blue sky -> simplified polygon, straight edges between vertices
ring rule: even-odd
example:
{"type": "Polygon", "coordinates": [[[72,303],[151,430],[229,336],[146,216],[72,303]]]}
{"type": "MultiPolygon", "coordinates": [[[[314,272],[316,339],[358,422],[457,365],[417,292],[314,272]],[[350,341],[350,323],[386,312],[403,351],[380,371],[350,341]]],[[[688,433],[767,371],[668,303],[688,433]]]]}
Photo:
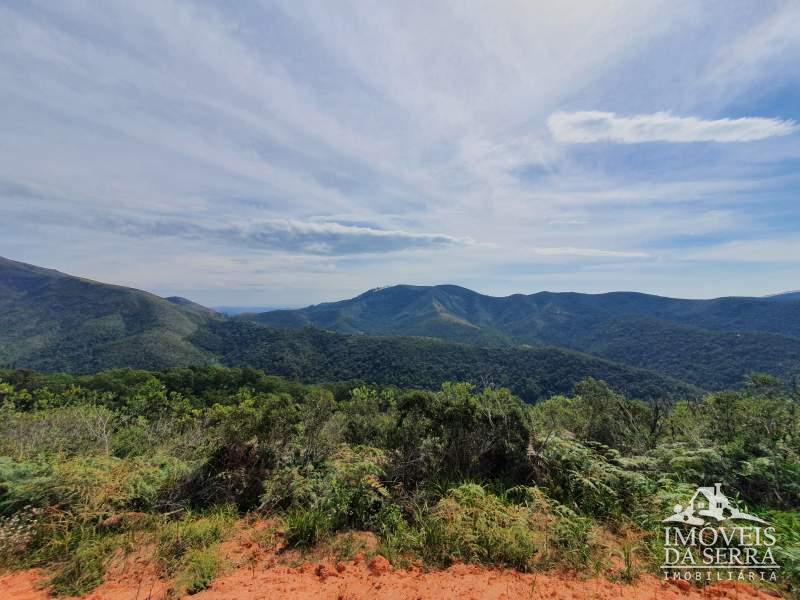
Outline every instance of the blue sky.
{"type": "Polygon", "coordinates": [[[766,294],[800,287],[800,3],[735,1],[479,2],[195,2],[162,0],[122,2],[0,0],[0,255],[97,279],[190,298],[209,305],[294,306],[347,297],[380,285],[454,283],[495,295],[544,290],[597,292],[631,290],[685,297],[766,294]]]}

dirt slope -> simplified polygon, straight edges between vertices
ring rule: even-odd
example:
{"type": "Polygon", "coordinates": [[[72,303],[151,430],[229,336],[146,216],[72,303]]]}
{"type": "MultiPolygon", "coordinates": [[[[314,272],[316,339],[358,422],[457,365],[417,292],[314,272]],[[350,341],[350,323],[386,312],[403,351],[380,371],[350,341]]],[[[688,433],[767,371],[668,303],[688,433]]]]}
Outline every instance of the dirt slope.
{"type": "MultiPolygon", "coordinates": [[[[632,586],[610,581],[607,576],[587,579],[568,573],[553,571],[545,573],[523,574],[515,571],[457,564],[445,570],[424,571],[415,566],[405,569],[394,569],[384,557],[376,555],[377,541],[373,534],[362,532],[344,534],[341,539],[350,538],[355,551],[352,560],[337,561],[329,548],[322,546],[305,557],[295,550],[281,550],[280,537],[272,539],[269,521],[248,522],[240,521],[231,537],[218,546],[218,553],[225,567],[223,573],[205,590],[189,597],[193,600],[435,600],[613,600],[651,600],[729,598],[741,600],[773,598],[747,585],[725,582],[702,589],[683,582],[665,582],[652,575],[642,575],[632,586]]],[[[153,558],[154,547],[139,543],[136,549],[126,554],[118,552],[108,566],[104,583],[83,598],[87,600],[174,600],[180,596],[174,592],[176,582],[160,579],[153,558]]],[[[0,600],[46,600],[50,597],[45,590],[47,573],[38,569],[0,575],[0,600]]],[[[613,579],[616,572],[612,569],[605,574],[613,579]]]]}
{"type": "MultiPolygon", "coordinates": [[[[556,600],[606,600],[617,599],[634,600],[707,599],[711,598],[766,599],[773,597],[742,584],[723,583],[702,590],[685,584],[666,583],[652,576],[643,576],[633,585],[625,585],[601,579],[582,580],[563,574],[521,574],[513,571],[495,570],[465,565],[456,565],[446,570],[423,573],[416,569],[395,571],[380,556],[367,564],[358,560],[342,563],[308,563],[296,568],[283,566],[239,568],[213,582],[210,588],[193,596],[197,600],[261,600],[284,598],[295,600],[419,600],[438,599],[481,600],[556,600]]],[[[84,598],[88,600],[163,600],[169,597],[167,585],[147,578],[137,577],[132,569],[126,574],[110,574],[106,583],[84,598]]],[[[47,593],[38,588],[44,575],[36,571],[24,571],[0,577],[0,597],[4,600],[46,600],[47,593]]]]}

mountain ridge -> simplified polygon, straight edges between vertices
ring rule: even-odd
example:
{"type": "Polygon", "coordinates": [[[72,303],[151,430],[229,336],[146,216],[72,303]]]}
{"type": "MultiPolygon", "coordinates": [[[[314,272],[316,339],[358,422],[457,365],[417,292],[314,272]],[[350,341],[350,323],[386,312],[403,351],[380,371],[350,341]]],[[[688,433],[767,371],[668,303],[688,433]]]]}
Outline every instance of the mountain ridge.
{"type": "Polygon", "coordinates": [[[560,347],[587,353],[638,367],[651,369],[699,385],[712,381],[712,389],[738,385],[750,370],[763,370],[785,378],[794,376],[800,369],[800,302],[748,297],[726,297],[707,300],[685,300],[632,292],[611,292],[600,294],[584,294],[573,292],[543,292],[495,297],[450,284],[438,286],[401,285],[374,289],[347,300],[317,304],[306,308],[236,316],[269,327],[292,329],[316,327],[340,333],[368,335],[411,335],[491,347],[527,345],[560,347]],[[670,347],[662,343],[664,359],[654,362],[649,344],[661,342],[651,334],[657,329],[674,343],[670,347]]]}
{"type": "MultiPolygon", "coordinates": [[[[588,376],[609,380],[616,389],[644,399],[675,398],[698,395],[702,389],[665,376],[564,349],[510,347],[490,349],[411,336],[373,336],[333,334],[317,329],[286,331],[227,317],[181,297],[162,298],[133,288],[111,285],[5,259],[0,262],[0,366],[86,373],[112,368],[159,369],[200,365],[256,366],[270,372],[309,382],[328,382],[343,379],[358,379],[377,383],[436,388],[449,379],[479,382],[486,377],[532,401],[553,393],[569,392],[577,382],[588,376]]],[[[442,304],[432,311],[437,314],[451,310],[442,304]]]]}
{"type": "Polygon", "coordinates": [[[212,359],[185,339],[211,317],[194,308],[185,308],[149,292],[73,276],[55,270],[1,258],[0,263],[0,363],[11,365],[20,364],[46,370],[102,369],[123,366],[146,368],[174,361],[208,364],[212,359]]]}

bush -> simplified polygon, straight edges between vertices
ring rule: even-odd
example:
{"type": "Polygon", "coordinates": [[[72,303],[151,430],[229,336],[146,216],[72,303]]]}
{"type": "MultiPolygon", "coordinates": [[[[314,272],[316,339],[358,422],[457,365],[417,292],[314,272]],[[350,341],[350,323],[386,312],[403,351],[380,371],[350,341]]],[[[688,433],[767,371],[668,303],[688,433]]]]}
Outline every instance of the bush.
{"type": "Polygon", "coordinates": [[[374,448],[364,447],[349,448],[345,446],[317,469],[310,465],[288,467],[280,470],[266,482],[261,504],[266,508],[281,508],[288,511],[285,518],[287,529],[287,542],[295,546],[308,546],[331,532],[349,528],[378,531],[386,527],[390,519],[397,521],[399,512],[394,512],[389,506],[390,494],[381,481],[385,459],[382,451],[374,448]]]}
{"type": "Polygon", "coordinates": [[[314,545],[326,537],[332,530],[332,518],[330,513],[320,508],[301,508],[297,507],[289,510],[284,517],[286,543],[291,547],[306,548],[314,545]]]}
{"type": "Polygon", "coordinates": [[[156,457],[125,460],[109,457],[95,457],[73,458],[52,462],[17,462],[0,456],[0,512],[7,513],[25,505],[40,507],[58,506],[61,511],[69,511],[79,520],[98,520],[120,511],[131,510],[153,510],[159,503],[161,495],[190,470],[188,465],[174,458],[156,457]]]}
{"type": "Polygon", "coordinates": [[[767,514],[766,518],[774,525],[776,531],[777,543],[774,554],[776,560],[781,566],[781,577],[784,581],[788,590],[794,597],[800,595],[800,512],[773,511],[767,514]]]}
{"type": "Polygon", "coordinates": [[[168,574],[176,572],[185,562],[185,557],[195,550],[207,550],[226,537],[231,529],[237,516],[234,508],[229,505],[224,505],[198,517],[190,513],[179,520],[164,525],[159,534],[157,545],[157,557],[164,571],[168,574]]]}
{"type": "Polygon", "coordinates": [[[578,570],[586,567],[592,558],[595,547],[592,537],[593,523],[591,519],[577,516],[569,511],[565,511],[554,523],[551,530],[551,545],[554,551],[553,556],[557,562],[571,569],[578,570]]]}
{"type": "Polygon", "coordinates": [[[538,534],[535,519],[537,515],[527,506],[507,504],[477,484],[463,484],[449,492],[419,524],[419,550],[424,559],[435,564],[446,565],[456,560],[472,563],[499,565],[525,570],[530,568],[542,537],[538,534]]]}
{"type": "Polygon", "coordinates": [[[64,555],[66,559],[58,568],[55,575],[49,580],[54,594],[73,596],[83,595],[102,583],[104,574],[114,546],[108,538],[97,535],[94,531],[89,531],[83,536],[76,536],[74,550],[64,555]]]}
{"type": "Polygon", "coordinates": [[[216,549],[212,547],[208,548],[198,548],[190,550],[184,558],[184,565],[176,580],[176,589],[191,595],[206,589],[218,574],[220,570],[222,562],[216,549]]]}
{"type": "Polygon", "coordinates": [[[624,468],[624,462],[617,451],[597,443],[589,445],[557,436],[553,436],[534,450],[533,458],[536,482],[554,499],[579,513],[607,519],[619,519],[632,516],[649,503],[649,499],[655,488],[654,483],[643,474],[624,468]]]}

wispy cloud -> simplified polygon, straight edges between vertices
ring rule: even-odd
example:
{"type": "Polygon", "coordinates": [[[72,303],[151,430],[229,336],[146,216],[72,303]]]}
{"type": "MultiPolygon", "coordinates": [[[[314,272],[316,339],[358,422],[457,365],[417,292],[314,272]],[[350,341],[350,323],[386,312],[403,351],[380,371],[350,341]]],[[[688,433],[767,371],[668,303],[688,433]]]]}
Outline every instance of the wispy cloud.
{"type": "Polygon", "coordinates": [[[531,250],[533,254],[544,256],[561,256],[584,257],[615,258],[646,258],[650,256],[648,253],[640,252],[606,250],[589,248],[559,247],[546,247],[544,248],[535,248],[531,250]]]}
{"type": "Polygon", "coordinates": [[[780,238],[766,239],[737,240],[715,245],[704,249],[687,253],[683,258],[692,261],[718,262],[791,264],[796,267],[800,262],[800,239],[796,237],[778,237],[780,238]]]}
{"type": "MultiPolygon", "coordinates": [[[[438,283],[445,279],[497,293],[553,288],[594,291],[623,286],[674,294],[726,285],[728,293],[743,281],[742,274],[708,277],[682,258],[700,248],[752,236],[766,238],[799,222],[796,142],[798,73],[797,8],[791,3],[769,3],[755,12],[742,3],[636,0],[490,3],[447,0],[431,4],[252,0],[224,3],[201,0],[109,0],[89,6],[83,0],[0,2],[0,195],[0,254],[88,276],[221,303],[305,304],[350,295],[386,282],[438,283]],[[757,149],[737,143],[628,145],[640,141],[698,141],[762,140],[757,149]],[[581,107],[603,107],[606,113],[581,113],[581,107]]],[[[797,275],[764,268],[760,271],[789,279],[797,275]]]]}
{"type": "Polygon", "coordinates": [[[452,246],[474,244],[473,240],[441,234],[418,233],[398,230],[387,230],[329,222],[305,222],[289,219],[263,220],[242,224],[228,224],[210,225],[181,220],[150,221],[137,219],[101,217],[91,223],[91,227],[114,231],[129,236],[171,237],[219,243],[223,243],[230,247],[243,246],[255,249],[278,250],[291,253],[306,253],[314,255],[345,255],[394,252],[407,250],[441,248],[452,246]]]}
{"type": "Polygon", "coordinates": [[[798,125],[794,121],[759,117],[707,120],[691,117],[681,117],[665,112],[624,117],[610,112],[583,111],[579,112],[557,112],[548,117],[548,126],[555,140],[560,143],[579,144],[602,142],[629,144],[652,142],[686,143],[691,142],[748,142],[792,134],[798,130],[798,125]]]}

